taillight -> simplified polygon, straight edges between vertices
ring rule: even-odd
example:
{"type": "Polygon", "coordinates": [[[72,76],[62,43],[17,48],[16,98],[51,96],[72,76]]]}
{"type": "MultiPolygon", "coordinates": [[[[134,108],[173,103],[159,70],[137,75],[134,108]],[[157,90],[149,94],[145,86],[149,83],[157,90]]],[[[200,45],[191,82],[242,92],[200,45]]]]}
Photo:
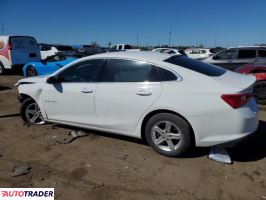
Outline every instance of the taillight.
{"type": "Polygon", "coordinates": [[[236,109],[246,104],[251,96],[253,95],[250,94],[225,94],[221,96],[222,99],[233,108],[236,109]]]}

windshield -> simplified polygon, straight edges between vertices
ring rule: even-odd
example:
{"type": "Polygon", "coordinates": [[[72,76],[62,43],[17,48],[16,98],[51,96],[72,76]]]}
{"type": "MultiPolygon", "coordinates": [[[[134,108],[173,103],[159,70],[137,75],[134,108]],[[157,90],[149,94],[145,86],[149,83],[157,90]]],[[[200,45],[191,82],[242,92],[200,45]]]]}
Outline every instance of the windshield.
{"type": "Polygon", "coordinates": [[[223,75],[226,71],[225,69],[199,61],[188,58],[184,56],[173,56],[163,61],[180,66],[205,75],[210,76],[219,76],[223,75]]]}

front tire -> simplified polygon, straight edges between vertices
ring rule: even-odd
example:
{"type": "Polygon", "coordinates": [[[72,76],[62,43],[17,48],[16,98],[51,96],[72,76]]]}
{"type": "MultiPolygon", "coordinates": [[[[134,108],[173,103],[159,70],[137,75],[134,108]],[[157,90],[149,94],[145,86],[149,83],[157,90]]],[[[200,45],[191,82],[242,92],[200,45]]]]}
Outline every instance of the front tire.
{"type": "Polygon", "coordinates": [[[160,154],[171,157],[178,157],[182,155],[187,152],[190,147],[191,141],[189,124],[182,118],[176,115],[168,113],[160,113],[150,118],[145,128],[145,136],[148,143],[154,150],[160,154]]]}
{"type": "Polygon", "coordinates": [[[5,74],[5,70],[4,66],[0,61],[0,75],[1,75],[5,74]]]}
{"type": "Polygon", "coordinates": [[[43,118],[42,114],[38,105],[35,101],[29,98],[28,98],[21,104],[21,108],[20,110],[21,116],[24,122],[31,125],[40,125],[45,123],[44,119],[43,118]]]}
{"type": "Polygon", "coordinates": [[[266,81],[259,81],[255,83],[254,88],[254,97],[255,97],[258,104],[266,105],[266,81]]]}
{"type": "Polygon", "coordinates": [[[26,77],[31,77],[38,76],[38,74],[36,70],[33,66],[28,66],[26,69],[26,77]]]}

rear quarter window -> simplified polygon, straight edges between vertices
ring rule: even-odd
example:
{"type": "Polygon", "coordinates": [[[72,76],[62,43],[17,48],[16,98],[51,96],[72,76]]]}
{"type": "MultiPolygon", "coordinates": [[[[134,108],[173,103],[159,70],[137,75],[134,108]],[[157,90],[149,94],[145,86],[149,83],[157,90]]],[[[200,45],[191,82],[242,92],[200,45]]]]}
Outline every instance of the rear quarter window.
{"type": "Polygon", "coordinates": [[[173,56],[163,61],[191,70],[208,76],[219,76],[223,75],[226,71],[225,69],[209,64],[199,61],[188,58],[184,56],[173,56]]]}

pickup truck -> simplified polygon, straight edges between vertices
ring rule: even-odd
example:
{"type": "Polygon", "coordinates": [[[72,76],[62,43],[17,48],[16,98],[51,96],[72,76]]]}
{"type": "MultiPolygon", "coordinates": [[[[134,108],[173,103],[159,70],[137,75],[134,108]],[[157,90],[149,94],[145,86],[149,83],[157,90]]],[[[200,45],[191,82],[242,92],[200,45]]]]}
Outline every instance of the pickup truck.
{"type": "Polygon", "coordinates": [[[112,45],[111,50],[118,51],[140,51],[140,49],[132,49],[131,45],[125,44],[117,44],[113,46],[112,45]]]}

